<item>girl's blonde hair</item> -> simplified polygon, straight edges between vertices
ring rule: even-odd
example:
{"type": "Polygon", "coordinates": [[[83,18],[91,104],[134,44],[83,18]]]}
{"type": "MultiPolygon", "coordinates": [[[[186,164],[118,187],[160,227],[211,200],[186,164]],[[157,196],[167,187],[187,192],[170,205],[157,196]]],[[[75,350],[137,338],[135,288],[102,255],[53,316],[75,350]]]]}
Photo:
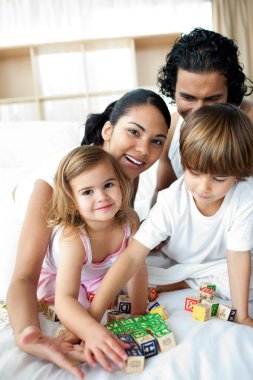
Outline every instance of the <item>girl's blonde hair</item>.
{"type": "Polygon", "coordinates": [[[48,226],[53,227],[60,225],[85,228],[86,223],[79,213],[76,207],[70,184],[70,181],[82,173],[95,167],[100,163],[108,162],[112,167],[116,177],[119,183],[122,194],[122,204],[120,209],[115,216],[116,220],[120,223],[126,220],[127,212],[129,208],[132,191],[130,182],[123,173],[117,161],[108,153],[101,148],[96,146],[89,146],[85,145],[74,149],[62,159],[58,167],[55,177],[54,185],[54,190],[51,209],[48,220],[48,226]]]}
{"type": "Polygon", "coordinates": [[[230,104],[219,103],[211,105],[205,106],[190,114],[186,117],[185,123],[182,127],[180,138],[180,150],[183,169],[192,169],[202,173],[210,174],[218,176],[235,176],[238,180],[242,180],[253,174],[253,124],[246,114],[237,107],[230,104]]]}

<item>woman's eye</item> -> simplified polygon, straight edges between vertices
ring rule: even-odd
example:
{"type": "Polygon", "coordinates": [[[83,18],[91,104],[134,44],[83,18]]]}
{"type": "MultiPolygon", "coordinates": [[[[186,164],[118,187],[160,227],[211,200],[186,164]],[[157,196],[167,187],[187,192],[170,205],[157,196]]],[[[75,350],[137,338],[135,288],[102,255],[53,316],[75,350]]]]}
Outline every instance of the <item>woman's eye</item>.
{"type": "Polygon", "coordinates": [[[164,145],[164,141],[163,141],[159,139],[155,139],[151,142],[153,142],[153,144],[161,146],[162,145],[164,145]]]}
{"type": "Polygon", "coordinates": [[[139,136],[139,132],[138,131],[134,129],[130,129],[129,131],[132,135],[137,136],[139,136]]]}

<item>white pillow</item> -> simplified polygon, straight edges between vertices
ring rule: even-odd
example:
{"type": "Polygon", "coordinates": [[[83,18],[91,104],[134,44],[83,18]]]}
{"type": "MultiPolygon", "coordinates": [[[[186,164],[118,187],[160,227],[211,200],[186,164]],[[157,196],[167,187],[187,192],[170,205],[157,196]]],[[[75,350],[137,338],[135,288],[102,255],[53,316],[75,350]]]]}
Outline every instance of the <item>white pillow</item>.
{"type": "Polygon", "coordinates": [[[15,168],[19,167],[28,168],[35,168],[52,154],[70,149],[80,144],[82,137],[84,128],[77,123],[71,122],[59,122],[37,121],[31,121],[27,122],[0,122],[0,168],[15,168]]]}

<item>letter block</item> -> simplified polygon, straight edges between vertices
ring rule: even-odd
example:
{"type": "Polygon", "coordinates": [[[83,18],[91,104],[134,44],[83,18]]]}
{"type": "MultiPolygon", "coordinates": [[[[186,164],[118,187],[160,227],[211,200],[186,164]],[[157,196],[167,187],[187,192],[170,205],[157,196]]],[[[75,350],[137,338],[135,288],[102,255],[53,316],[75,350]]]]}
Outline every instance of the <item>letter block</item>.
{"type": "Polygon", "coordinates": [[[162,305],[151,309],[150,312],[150,314],[156,313],[160,314],[163,320],[166,320],[168,317],[168,311],[165,305],[162,305]]]}
{"type": "Polygon", "coordinates": [[[214,295],[215,295],[215,291],[212,289],[207,288],[205,287],[206,288],[201,288],[199,292],[199,297],[200,295],[201,300],[204,299],[213,299],[214,295]]]}
{"type": "Polygon", "coordinates": [[[236,309],[233,309],[233,308],[226,305],[220,304],[219,305],[216,316],[221,319],[228,321],[234,321],[234,320],[236,313],[236,309]]]}
{"type": "Polygon", "coordinates": [[[127,352],[128,357],[125,368],[126,373],[138,373],[143,371],[144,367],[145,357],[142,352],[138,349],[129,349],[125,351],[127,352]]]}
{"type": "Polygon", "coordinates": [[[128,295],[120,294],[118,297],[118,303],[117,307],[118,311],[122,313],[129,314],[131,313],[131,303],[128,295]]]}
{"type": "Polygon", "coordinates": [[[148,300],[151,302],[155,301],[158,298],[158,294],[155,288],[153,287],[149,288],[148,289],[148,300]]]}
{"type": "Polygon", "coordinates": [[[202,305],[207,305],[211,307],[211,316],[216,316],[219,305],[219,303],[213,300],[207,299],[203,299],[201,302],[202,305]]]}
{"type": "Polygon", "coordinates": [[[198,303],[200,304],[197,304],[193,305],[193,311],[192,318],[203,322],[209,320],[211,317],[211,307],[207,305],[205,305],[198,303]]]}
{"type": "Polygon", "coordinates": [[[185,302],[185,310],[192,312],[193,311],[193,307],[194,305],[199,303],[199,298],[194,296],[189,296],[191,297],[186,297],[185,302]]]}

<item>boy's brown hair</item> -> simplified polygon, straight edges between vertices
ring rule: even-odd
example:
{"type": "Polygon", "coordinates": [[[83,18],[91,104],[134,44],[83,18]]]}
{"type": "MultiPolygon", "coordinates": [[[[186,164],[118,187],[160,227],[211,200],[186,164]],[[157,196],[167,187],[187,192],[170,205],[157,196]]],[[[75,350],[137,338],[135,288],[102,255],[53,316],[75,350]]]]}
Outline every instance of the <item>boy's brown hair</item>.
{"type": "Polygon", "coordinates": [[[183,169],[191,169],[202,173],[211,174],[217,176],[235,176],[238,180],[242,180],[253,174],[253,124],[246,114],[237,107],[230,104],[219,103],[211,105],[205,106],[188,115],[182,128],[180,136],[180,150],[183,169]]]}
{"type": "Polygon", "coordinates": [[[48,220],[48,226],[53,227],[60,225],[74,227],[80,227],[85,228],[86,223],[79,213],[76,207],[70,184],[70,180],[76,177],[82,173],[93,168],[100,163],[108,162],[112,167],[116,177],[119,183],[122,194],[122,204],[120,209],[115,216],[116,220],[120,223],[125,221],[127,216],[127,212],[129,208],[132,191],[130,181],[125,176],[116,160],[108,153],[101,148],[96,146],[91,146],[85,145],[74,149],[63,158],[60,163],[55,177],[53,198],[50,212],[48,220]]]}

